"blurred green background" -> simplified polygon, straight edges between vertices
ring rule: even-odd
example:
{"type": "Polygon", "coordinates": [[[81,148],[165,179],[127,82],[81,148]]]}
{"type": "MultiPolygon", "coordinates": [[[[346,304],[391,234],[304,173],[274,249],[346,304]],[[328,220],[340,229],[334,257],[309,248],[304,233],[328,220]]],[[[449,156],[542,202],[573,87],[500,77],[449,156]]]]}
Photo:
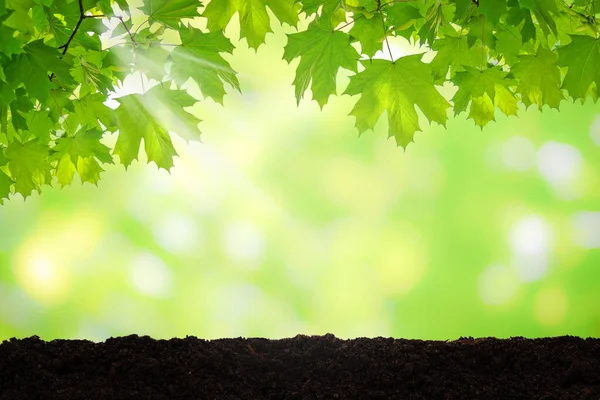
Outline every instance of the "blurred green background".
{"type": "MultiPolygon", "coordinates": [[[[201,119],[202,143],[187,143],[175,137],[179,157],[170,174],[143,160],[125,171],[122,166],[110,166],[98,186],[77,184],[63,189],[46,187],[26,201],[17,195],[0,207],[0,339],[38,335],[44,339],[81,338],[96,340],[134,333],[166,338],[193,335],[204,338],[255,336],[275,338],[330,332],[341,338],[382,336],[429,339],[454,339],[460,336],[539,337],[559,335],[600,336],[600,107],[590,102],[583,105],[564,102],[561,110],[522,110],[520,118],[500,116],[482,132],[464,115],[451,119],[446,128],[422,124],[424,130],[405,151],[387,139],[387,124],[382,117],[375,131],[358,137],[349,113],[357,98],[335,96],[322,111],[309,97],[296,106],[292,84],[296,62],[289,65],[281,59],[289,27],[277,27],[257,53],[234,40],[238,50],[229,59],[240,78],[243,94],[231,91],[222,107],[208,99],[193,107],[201,119]]],[[[410,50],[400,40],[392,43],[396,56],[410,50]]],[[[139,76],[125,83],[125,90],[139,90],[139,76]]],[[[340,74],[339,94],[348,83],[346,71],[340,74]]],[[[233,39],[239,38],[234,25],[226,33],[233,39]]],[[[197,88],[190,84],[190,93],[199,96],[197,88]]]]}

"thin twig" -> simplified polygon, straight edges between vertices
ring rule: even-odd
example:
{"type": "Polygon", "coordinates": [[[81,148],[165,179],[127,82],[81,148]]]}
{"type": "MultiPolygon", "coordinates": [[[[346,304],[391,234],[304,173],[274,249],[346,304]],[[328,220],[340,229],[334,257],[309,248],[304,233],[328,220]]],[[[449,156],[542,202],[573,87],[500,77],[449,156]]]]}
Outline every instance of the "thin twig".
{"type": "Polygon", "coordinates": [[[149,23],[149,19],[147,19],[138,26],[135,31],[135,34],[137,34],[139,30],[145,23],[149,23]]]}
{"type": "MultiPolygon", "coordinates": [[[[73,31],[68,39],[66,43],[58,47],[59,50],[62,49],[62,57],[66,54],[71,43],[78,31],[84,19],[89,18],[104,18],[104,15],[85,15],[84,5],[83,4],[83,0],[78,0],[80,15],[77,23],[73,31]]],[[[49,80],[52,82],[56,74],[52,73],[49,77],[49,80]]]]}
{"type": "Polygon", "coordinates": [[[133,44],[136,44],[134,37],[129,29],[125,23],[122,16],[118,16],[120,17],[117,17],[120,21],[122,25],[123,25],[130,37],[133,44]]]}
{"type": "Polygon", "coordinates": [[[385,25],[385,18],[384,18],[382,10],[381,11],[382,6],[380,0],[377,0],[377,11],[379,12],[382,22],[382,23],[384,38],[390,57],[390,61],[394,62],[394,61],[391,49],[387,35],[387,29],[385,25]]]}
{"type": "Polygon", "coordinates": [[[348,22],[342,26],[335,29],[333,30],[335,31],[343,29],[348,26],[352,24],[358,20],[366,16],[363,14],[360,15],[360,16],[354,19],[349,22],[348,22]]]}

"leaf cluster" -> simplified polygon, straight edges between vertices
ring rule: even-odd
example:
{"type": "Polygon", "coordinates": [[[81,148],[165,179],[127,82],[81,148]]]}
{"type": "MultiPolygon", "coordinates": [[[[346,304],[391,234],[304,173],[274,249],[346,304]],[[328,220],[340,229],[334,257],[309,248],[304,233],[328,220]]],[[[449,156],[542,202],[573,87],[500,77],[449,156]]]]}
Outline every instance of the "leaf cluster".
{"type": "Polygon", "coordinates": [[[255,50],[263,44],[275,20],[296,28],[302,14],[311,20],[306,29],[289,35],[282,59],[296,64],[295,93],[298,103],[310,89],[313,99],[323,108],[335,92],[339,69],[351,71],[350,83],[343,93],[359,98],[351,112],[360,133],[373,128],[382,115],[387,117],[389,133],[399,145],[406,146],[421,127],[420,117],[444,125],[450,115],[465,113],[481,128],[494,119],[497,112],[516,116],[519,105],[558,108],[564,98],[597,101],[600,78],[600,48],[597,14],[600,9],[600,0],[371,0],[212,0],[205,5],[197,0],[144,0],[140,6],[131,7],[127,0],[0,0],[0,202],[14,192],[26,197],[46,184],[69,185],[77,174],[82,182],[97,184],[104,165],[118,161],[127,167],[138,157],[142,142],[149,161],[169,170],[177,153],[170,138],[173,132],[187,139],[199,139],[199,119],[187,111],[199,101],[183,89],[187,83],[197,85],[203,97],[222,104],[227,90],[241,90],[237,75],[226,58],[235,48],[223,30],[237,17],[241,37],[255,50]],[[118,97],[114,108],[108,106],[124,79],[131,75],[139,75],[145,91],[118,97]],[[423,48],[423,53],[392,58],[393,37],[402,37],[423,48]],[[118,134],[113,149],[102,142],[106,133],[118,134]],[[454,87],[453,97],[440,95],[441,86],[454,87]],[[200,29],[194,21],[204,21],[207,29],[200,29]],[[424,62],[426,51],[434,58],[424,62]]]}

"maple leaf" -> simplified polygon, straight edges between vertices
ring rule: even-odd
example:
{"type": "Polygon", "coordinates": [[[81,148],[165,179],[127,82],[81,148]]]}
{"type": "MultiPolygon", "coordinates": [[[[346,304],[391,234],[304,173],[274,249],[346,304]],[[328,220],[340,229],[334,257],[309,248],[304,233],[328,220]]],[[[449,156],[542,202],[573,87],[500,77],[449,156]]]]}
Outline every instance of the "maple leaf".
{"type": "Polygon", "coordinates": [[[305,13],[310,16],[318,11],[321,6],[323,7],[323,12],[330,14],[334,13],[338,9],[344,7],[344,0],[303,0],[302,3],[301,9],[300,11],[305,13]]]}
{"type": "Polygon", "coordinates": [[[150,22],[157,21],[175,29],[179,29],[181,18],[193,18],[200,15],[197,10],[203,4],[196,0],[144,0],[141,10],[150,17],[150,22]]]}
{"type": "MultiPolygon", "coordinates": [[[[0,169],[0,205],[4,204],[3,203],[3,199],[8,197],[10,193],[10,189],[12,184],[14,183],[13,180],[0,169]]],[[[5,167],[8,161],[4,155],[4,148],[0,147],[0,168],[5,167]]]]}
{"type": "Polygon", "coordinates": [[[326,20],[318,20],[310,24],[306,31],[292,34],[288,34],[288,42],[284,49],[283,59],[289,63],[294,59],[300,56],[300,61],[296,69],[296,74],[293,83],[295,87],[295,94],[298,105],[310,83],[313,98],[322,108],[327,102],[330,95],[336,93],[336,78],[339,68],[343,68],[357,72],[357,61],[360,57],[356,50],[350,45],[350,36],[342,31],[332,31],[330,22],[326,20]]]}
{"type": "Polygon", "coordinates": [[[600,88],[600,48],[600,40],[588,36],[578,35],[571,35],[571,43],[558,49],[558,65],[564,67],[568,67],[562,86],[574,100],[584,98],[591,84],[595,82],[596,88],[600,88]]]}
{"type": "Polygon", "coordinates": [[[413,141],[414,133],[421,130],[415,106],[417,106],[429,120],[444,125],[447,119],[447,109],[451,106],[435,88],[430,66],[421,61],[422,53],[403,57],[393,62],[387,60],[377,59],[370,61],[361,61],[366,70],[350,77],[350,82],[344,94],[355,95],[361,95],[350,114],[356,117],[356,126],[360,133],[373,128],[383,112],[387,110],[387,116],[389,127],[389,135],[394,137],[398,145],[405,147],[413,141]]]}
{"type": "Polygon", "coordinates": [[[86,84],[90,84],[94,86],[94,88],[106,95],[107,95],[109,91],[113,91],[114,87],[112,83],[112,80],[101,71],[102,59],[105,55],[104,53],[96,51],[89,51],[83,50],[81,55],[78,55],[75,59],[73,67],[74,69],[72,75],[79,83],[86,84]]]}
{"type": "Polygon", "coordinates": [[[133,49],[134,58],[132,61],[135,68],[145,74],[150,79],[154,79],[158,81],[162,81],[165,75],[165,65],[168,61],[169,53],[164,47],[159,44],[153,43],[145,47],[139,46],[133,49]]]}
{"type": "Polygon", "coordinates": [[[534,16],[540,27],[546,36],[552,33],[557,34],[557,26],[551,14],[558,16],[559,15],[559,11],[556,0],[519,0],[520,8],[529,10],[533,16],[534,16]]]}
{"type": "Polygon", "coordinates": [[[523,47],[522,44],[522,39],[521,32],[516,28],[511,25],[496,33],[497,39],[495,49],[499,57],[503,57],[505,62],[510,65],[513,65],[519,62],[519,56],[523,47]]]}
{"type": "Polygon", "coordinates": [[[532,104],[537,104],[540,111],[545,103],[552,108],[558,109],[560,102],[564,97],[560,88],[561,82],[561,74],[556,62],[558,56],[548,49],[540,48],[535,55],[524,55],[520,56],[520,62],[511,67],[511,72],[517,79],[518,83],[516,88],[516,92],[521,94],[521,98],[524,105],[528,107],[532,104]]]}
{"type": "Polygon", "coordinates": [[[300,6],[293,0],[210,0],[202,15],[208,19],[207,27],[211,31],[224,30],[235,13],[239,12],[240,28],[240,38],[246,38],[250,48],[256,49],[265,42],[265,38],[267,33],[272,31],[270,24],[270,19],[267,11],[267,7],[270,9],[279,21],[295,27],[298,21],[298,11],[300,6]]]}
{"type": "Polygon", "coordinates": [[[455,10],[456,17],[460,19],[464,18],[468,15],[470,11],[475,5],[472,0],[455,0],[456,7],[455,10]]]}
{"type": "Polygon", "coordinates": [[[450,20],[449,7],[444,7],[441,1],[437,1],[427,10],[423,25],[418,32],[420,46],[426,43],[430,44],[434,42],[439,28],[450,20]]]}
{"type": "Polygon", "coordinates": [[[7,199],[10,193],[10,189],[13,182],[11,178],[7,176],[4,172],[0,170],[0,205],[4,204],[3,203],[3,199],[7,199]]]}
{"type": "Polygon", "coordinates": [[[5,72],[9,82],[15,86],[22,82],[28,92],[36,99],[43,101],[47,98],[52,84],[48,78],[49,72],[53,73],[65,83],[70,83],[74,82],[70,74],[68,66],[64,61],[60,59],[60,53],[54,48],[47,46],[42,39],[30,43],[24,46],[23,52],[15,56],[5,68],[5,72]]]}
{"type": "Polygon", "coordinates": [[[507,9],[507,5],[506,0],[479,0],[478,9],[479,13],[485,16],[485,22],[495,26],[499,21],[501,16],[506,13],[507,9]]]}
{"type": "Polygon", "coordinates": [[[58,179],[59,184],[64,187],[72,182],[74,171],[78,172],[82,181],[97,184],[99,177],[99,173],[104,170],[100,166],[97,160],[103,163],[114,163],[109,148],[100,142],[103,132],[98,129],[92,129],[88,130],[82,129],[73,137],[64,137],[60,138],[56,141],[56,145],[52,150],[51,159],[58,160],[57,171],[56,175],[58,179]]]}
{"type": "Polygon", "coordinates": [[[225,94],[224,82],[228,83],[233,88],[240,91],[239,81],[229,63],[219,53],[232,53],[234,47],[221,31],[206,33],[194,28],[179,29],[182,44],[174,49],[170,56],[172,61],[171,74],[176,83],[180,85],[191,78],[197,83],[204,97],[210,97],[218,103],[223,104],[223,98],[225,94]]]}
{"type": "Polygon", "coordinates": [[[116,111],[119,134],[114,150],[115,154],[119,155],[121,162],[127,167],[137,158],[142,137],[144,141],[144,146],[149,161],[154,161],[159,168],[170,169],[173,165],[173,157],[177,155],[172,143],[168,130],[171,129],[184,138],[194,137],[199,132],[196,126],[200,120],[182,109],[191,106],[197,101],[183,90],[169,90],[157,85],[143,95],[133,94],[121,97],[116,100],[121,104],[116,111]]]}
{"type": "Polygon", "coordinates": [[[525,8],[521,8],[519,4],[519,0],[509,0],[509,9],[507,15],[507,23],[509,26],[516,27],[520,26],[522,22],[523,24],[520,32],[521,34],[522,43],[525,43],[532,39],[536,39],[536,26],[535,26],[531,15],[531,11],[525,8]]]}
{"type": "Polygon", "coordinates": [[[350,30],[349,35],[358,39],[361,46],[361,52],[370,58],[374,56],[377,51],[381,49],[383,41],[386,36],[380,18],[362,18],[360,19],[356,19],[351,30],[350,30]]]}
{"type": "Polygon", "coordinates": [[[506,78],[507,72],[502,71],[500,67],[494,67],[488,68],[482,71],[471,67],[465,67],[465,72],[457,72],[452,81],[459,88],[453,98],[455,116],[466,110],[470,101],[471,106],[468,118],[473,119],[478,126],[483,127],[489,122],[495,119],[494,113],[495,105],[506,115],[516,115],[518,110],[517,104],[517,100],[513,93],[509,90],[509,86],[512,82],[506,78]]]}
{"type": "Polygon", "coordinates": [[[108,107],[104,104],[105,98],[101,93],[92,93],[72,101],[76,118],[76,123],[88,128],[100,128],[99,122],[107,128],[112,131],[116,129],[116,118],[113,110],[108,107]]]}
{"type": "Polygon", "coordinates": [[[15,191],[22,194],[23,198],[27,198],[34,189],[39,191],[42,184],[50,184],[52,166],[48,160],[48,146],[39,142],[38,140],[33,140],[23,144],[16,142],[12,142],[5,150],[5,155],[8,160],[8,167],[11,176],[15,183],[15,191]]]}
{"type": "MultiPolygon", "coordinates": [[[[47,145],[50,141],[50,134],[54,128],[54,124],[49,117],[49,110],[41,110],[32,112],[27,115],[27,123],[28,129],[31,135],[35,138],[39,139],[39,142],[47,145]]],[[[31,137],[26,137],[26,139],[31,139],[31,137]]]]}
{"type": "MultiPolygon", "coordinates": [[[[8,56],[22,52],[22,46],[19,40],[15,36],[16,31],[5,25],[4,22],[8,15],[0,16],[0,52],[8,56]]],[[[4,1],[0,1],[0,3],[4,3],[4,1]]]]}
{"type": "Polygon", "coordinates": [[[26,116],[31,110],[33,106],[31,100],[27,95],[27,91],[23,88],[17,88],[13,94],[14,98],[10,103],[10,105],[12,124],[15,130],[29,130],[26,122],[26,116]]]}
{"type": "MultiPolygon", "coordinates": [[[[423,19],[423,17],[418,9],[413,3],[393,3],[383,8],[383,13],[385,16],[387,21],[393,26],[395,30],[404,30],[411,26],[413,26],[416,20],[423,19]]],[[[381,21],[379,18],[379,23],[381,26],[381,21]]]]}
{"type": "Polygon", "coordinates": [[[444,81],[449,70],[451,79],[457,71],[464,71],[464,66],[470,66],[475,67],[481,63],[481,48],[478,46],[469,46],[465,36],[458,37],[446,36],[445,38],[439,39],[432,44],[431,49],[437,51],[435,58],[431,61],[430,65],[432,69],[435,81],[444,81]]]}

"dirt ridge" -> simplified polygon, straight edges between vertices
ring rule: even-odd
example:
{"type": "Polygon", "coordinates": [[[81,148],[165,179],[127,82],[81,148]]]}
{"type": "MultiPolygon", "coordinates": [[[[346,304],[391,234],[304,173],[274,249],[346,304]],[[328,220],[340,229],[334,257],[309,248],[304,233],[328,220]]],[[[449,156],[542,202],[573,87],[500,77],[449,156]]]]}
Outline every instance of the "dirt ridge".
{"type": "Polygon", "coordinates": [[[515,337],[507,339],[463,337],[454,341],[409,340],[379,337],[342,340],[328,333],[323,336],[299,335],[286,339],[240,338],[205,340],[190,336],[166,340],[134,335],[108,339],[100,343],[84,340],[61,340],[45,341],[36,336],[6,340],[0,344],[0,400],[146,399],[150,400],[259,399],[464,399],[600,400],[600,339],[568,336],[534,339],[515,337]]]}

